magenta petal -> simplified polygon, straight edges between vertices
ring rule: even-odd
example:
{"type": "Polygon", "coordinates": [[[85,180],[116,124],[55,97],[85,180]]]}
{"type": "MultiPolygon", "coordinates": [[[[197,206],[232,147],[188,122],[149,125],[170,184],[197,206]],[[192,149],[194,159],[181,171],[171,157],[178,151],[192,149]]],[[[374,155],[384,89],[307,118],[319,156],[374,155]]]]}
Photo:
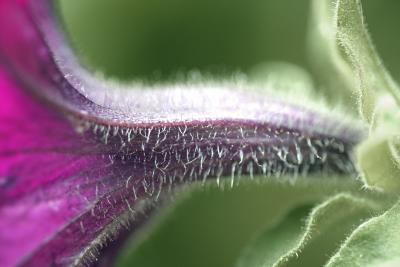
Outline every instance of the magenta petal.
{"type": "Polygon", "coordinates": [[[306,175],[313,171],[327,173],[347,173],[355,171],[350,156],[352,147],[362,138],[363,129],[298,106],[289,105],[258,94],[244,91],[231,84],[185,85],[147,90],[136,88],[128,90],[100,80],[81,67],[65,41],[53,13],[51,0],[0,0],[0,58],[3,65],[0,75],[0,266],[63,266],[93,258],[91,254],[125,223],[140,219],[137,204],[142,200],[157,199],[176,185],[189,181],[203,181],[214,177],[218,183],[220,176],[229,176],[233,185],[241,174],[279,175],[283,174],[306,175]]]}
{"type": "MultiPolygon", "coordinates": [[[[138,185],[136,195],[132,194],[133,183],[127,182],[127,172],[134,176],[134,171],[127,166],[123,167],[119,163],[110,164],[110,158],[91,144],[89,144],[71,127],[70,123],[58,114],[27,95],[2,71],[0,75],[1,97],[6,105],[2,105],[0,115],[0,266],[49,266],[53,263],[59,265],[65,265],[73,260],[72,256],[79,255],[85,246],[101,233],[104,226],[110,223],[124,211],[128,209],[128,204],[143,196],[144,192],[138,185]]],[[[137,176],[143,175],[137,172],[137,176]]]]}
{"type": "MultiPolygon", "coordinates": [[[[52,111],[43,107],[21,91],[15,83],[2,71],[0,77],[1,98],[2,102],[0,116],[0,193],[0,260],[1,266],[13,266],[35,250],[73,216],[78,212],[71,208],[70,204],[61,194],[65,189],[49,186],[62,178],[63,172],[73,168],[73,164],[65,164],[67,155],[53,152],[58,147],[62,147],[63,143],[58,142],[63,139],[57,137],[57,132],[63,135],[67,132],[71,132],[71,128],[52,111]],[[50,130],[56,134],[45,133],[50,130]]],[[[71,162],[80,161],[79,157],[70,155],[71,162]]],[[[80,169],[77,165],[75,173],[80,169]]],[[[76,135],[71,137],[72,142],[76,135]]]]}

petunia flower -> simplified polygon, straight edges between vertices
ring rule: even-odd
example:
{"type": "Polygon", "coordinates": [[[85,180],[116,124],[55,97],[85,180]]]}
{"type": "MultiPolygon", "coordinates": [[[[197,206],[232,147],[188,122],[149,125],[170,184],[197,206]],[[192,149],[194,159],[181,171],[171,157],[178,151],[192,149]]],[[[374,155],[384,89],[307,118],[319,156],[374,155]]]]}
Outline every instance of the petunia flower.
{"type": "MultiPolygon", "coordinates": [[[[214,183],[218,186],[233,186],[244,180],[253,180],[255,176],[274,177],[296,183],[296,177],[318,180],[337,175],[346,180],[355,175],[353,148],[367,135],[363,124],[324,111],[282,100],[252,89],[249,84],[229,81],[159,85],[148,88],[139,84],[127,86],[94,75],[83,66],[70,47],[57,18],[53,0],[0,0],[0,226],[0,266],[66,266],[95,265],[104,254],[112,254],[122,246],[124,233],[138,231],[160,208],[161,204],[170,202],[172,198],[188,185],[214,183]]],[[[335,201],[349,200],[358,203],[346,195],[340,195],[335,201]]],[[[317,222],[319,213],[315,211],[317,222]]]]}

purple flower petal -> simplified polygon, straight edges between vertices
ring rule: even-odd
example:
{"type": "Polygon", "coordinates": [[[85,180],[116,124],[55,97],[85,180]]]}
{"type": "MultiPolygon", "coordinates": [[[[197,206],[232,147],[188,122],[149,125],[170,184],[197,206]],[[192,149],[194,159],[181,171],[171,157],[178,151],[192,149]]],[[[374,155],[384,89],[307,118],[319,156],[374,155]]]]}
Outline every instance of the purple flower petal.
{"type": "Polygon", "coordinates": [[[305,175],[312,171],[321,171],[325,173],[348,173],[354,170],[349,155],[352,147],[363,135],[362,129],[311,111],[303,107],[286,104],[256,93],[247,91],[234,84],[211,84],[169,86],[147,89],[137,86],[131,89],[96,78],[81,66],[65,41],[53,11],[52,1],[40,0],[0,0],[0,58],[3,65],[0,78],[0,266],[62,266],[93,259],[96,250],[115,234],[121,226],[129,222],[140,223],[140,217],[154,208],[148,207],[140,214],[138,205],[149,199],[157,199],[163,191],[169,192],[174,185],[213,178],[218,182],[221,176],[230,176],[233,186],[241,174],[281,175],[286,173],[305,175]]]}

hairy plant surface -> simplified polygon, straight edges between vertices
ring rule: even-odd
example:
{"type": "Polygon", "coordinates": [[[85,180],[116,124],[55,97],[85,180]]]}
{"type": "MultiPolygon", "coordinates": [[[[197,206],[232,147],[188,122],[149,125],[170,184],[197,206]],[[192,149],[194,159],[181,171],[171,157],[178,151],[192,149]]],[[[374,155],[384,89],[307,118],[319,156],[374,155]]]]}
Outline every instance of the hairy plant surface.
{"type": "MultiPolygon", "coordinates": [[[[330,108],[326,100],[320,103],[311,97],[313,90],[304,71],[284,63],[273,67],[280,72],[278,86],[294,88],[284,94],[265,89],[266,83],[256,84],[244,79],[204,79],[148,85],[143,82],[122,83],[94,74],[82,65],[69,44],[56,11],[58,5],[50,0],[0,0],[0,266],[153,266],[181,264],[195,265],[182,254],[171,260],[158,253],[177,237],[172,230],[183,231],[179,226],[188,209],[200,214],[199,225],[204,224],[205,216],[227,216],[226,224],[235,224],[234,220],[251,220],[256,212],[264,214],[263,220],[241,230],[244,234],[237,237],[238,245],[220,265],[253,266],[396,266],[399,260],[398,235],[399,145],[398,131],[400,91],[378,56],[367,31],[359,0],[313,1],[311,39],[319,48],[315,51],[316,65],[320,66],[318,79],[325,83],[326,96],[337,95],[337,100],[343,102],[343,108],[330,108]],[[215,214],[203,213],[192,204],[196,198],[200,201],[207,198],[214,199],[215,208],[220,202],[244,199],[248,202],[246,210],[229,211],[222,208],[215,214]]],[[[222,242],[224,225],[214,231],[204,228],[200,234],[210,231],[209,243],[222,242]]],[[[199,230],[193,229],[186,239],[199,230]]],[[[208,244],[202,246],[206,252],[208,244]]]]}

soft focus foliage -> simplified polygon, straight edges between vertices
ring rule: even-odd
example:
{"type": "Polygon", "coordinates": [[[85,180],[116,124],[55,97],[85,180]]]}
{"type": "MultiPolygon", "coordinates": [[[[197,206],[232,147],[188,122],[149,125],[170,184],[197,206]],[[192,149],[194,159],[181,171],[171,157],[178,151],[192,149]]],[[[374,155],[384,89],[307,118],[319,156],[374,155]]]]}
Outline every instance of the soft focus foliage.
{"type": "Polygon", "coordinates": [[[339,266],[398,266],[400,263],[399,253],[400,221],[400,214],[399,203],[396,203],[394,206],[382,215],[369,220],[358,227],[350,236],[335,255],[330,260],[327,265],[328,267],[339,266]]]}
{"type": "MultiPolygon", "coordinates": [[[[387,202],[382,195],[367,194],[370,200],[361,199],[360,195],[364,195],[359,184],[353,181],[344,181],[339,177],[330,177],[326,180],[321,180],[317,177],[312,177],[311,182],[300,178],[294,186],[290,186],[286,183],[275,179],[264,181],[260,178],[257,183],[245,180],[238,188],[226,189],[222,195],[220,191],[215,185],[209,185],[207,192],[201,193],[201,187],[183,199],[162,217],[141,236],[128,242],[121,254],[118,266],[157,266],[161,265],[166,266],[186,265],[195,266],[234,266],[236,256],[243,253],[237,266],[267,266],[299,244],[299,239],[303,238],[304,230],[304,223],[313,205],[320,203],[331,196],[336,200],[337,206],[329,207],[325,210],[321,208],[314,210],[321,215],[315,220],[323,221],[325,231],[335,230],[330,237],[337,240],[344,235],[336,235],[346,230],[329,221],[332,220],[340,225],[345,222],[357,223],[359,219],[370,216],[383,204],[387,202]],[[343,205],[348,205],[357,202],[354,208],[348,209],[342,209],[343,205]],[[348,199],[350,194],[355,194],[355,199],[348,199]],[[248,242],[246,250],[241,252],[248,242]],[[343,197],[341,192],[348,192],[343,197]],[[157,257],[152,255],[157,251],[157,257]],[[204,205],[205,200],[209,205],[204,205]],[[248,207],[260,207],[256,209],[248,207]],[[197,223],[188,224],[193,221],[197,223]]],[[[313,253],[322,251],[326,246],[333,250],[331,240],[325,240],[325,235],[319,236],[320,230],[311,225],[318,222],[310,221],[310,231],[309,235],[318,235],[319,241],[310,245],[308,263],[313,262],[313,253]],[[321,242],[325,245],[322,250],[318,248],[321,242]]],[[[321,253],[319,261],[326,259],[326,253],[321,253]]]]}
{"type": "Polygon", "coordinates": [[[239,266],[319,266],[323,265],[327,259],[336,249],[337,244],[342,240],[362,221],[369,217],[382,207],[376,203],[370,200],[345,193],[340,193],[328,199],[324,202],[316,206],[305,216],[304,209],[298,208],[291,213],[281,224],[276,227],[269,230],[260,236],[253,245],[247,248],[247,252],[239,262],[239,266]],[[305,221],[305,227],[302,225],[305,221]]]}

